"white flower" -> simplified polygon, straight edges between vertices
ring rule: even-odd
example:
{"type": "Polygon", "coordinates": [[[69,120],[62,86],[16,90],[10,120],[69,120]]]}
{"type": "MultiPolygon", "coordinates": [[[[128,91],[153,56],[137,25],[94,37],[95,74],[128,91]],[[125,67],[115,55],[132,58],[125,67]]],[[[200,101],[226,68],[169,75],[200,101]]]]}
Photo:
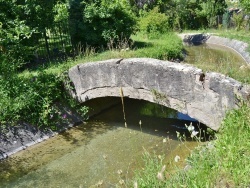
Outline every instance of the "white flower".
{"type": "Polygon", "coordinates": [[[160,181],[163,181],[164,179],[164,177],[162,173],[160,172],[158,172],[157,177],[160,181]]]}
{"type": "Polygon", "coordinates": [[[180,160],[180,156],[176,155],[174,159],[175,162],[178,162],[180,160]]]}
{"type": "Polygon", "coordinates": [[[138,188],[138,183],[136,182],[134,182],[134,188],[138,188]]]}
{"type": "Polygon", "coordinates": [[[122,179],[118,181],[120,182],[119,183],[122,185],[126,182],[122,179]]]}
{"type": "Polygon", "coordinates": [[[163,142],[164,144],[167,140],[165,137],[163,140],[163,142]]]}
{"type": "Polygon", "coordinates": [[[195,131],[192,131],[191,136],[191,138],[195,137],[199,132],[195,131]]]}
{"type": "Polygon", "coordinates": [[[194,130],[194,125],[193,127],[191,123],[187,128],[189,132],[195,131],[194,130]]]}
{"type": "Polygon", "coordinates": [[[207,144],[207,148],[210,150],[214,149],[214,144],[210,142],[207,144]]]}
{"type": "Polygon", "coordinates": [[[120,175],[121,175],[123,171],[121,169],[116,172],[120,175]]]}

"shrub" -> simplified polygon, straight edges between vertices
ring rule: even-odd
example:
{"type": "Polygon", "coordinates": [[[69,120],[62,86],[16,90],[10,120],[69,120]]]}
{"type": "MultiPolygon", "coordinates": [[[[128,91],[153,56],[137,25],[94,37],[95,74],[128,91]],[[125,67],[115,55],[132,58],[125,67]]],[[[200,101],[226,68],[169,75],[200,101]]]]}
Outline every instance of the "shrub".
{"type": "Polygon", "coordinates": [[[107,44],[111,39],[118,39],[122,37],[125,38],[129,38],[132,33],[133,33],[135,24],[136,24],[135,17],[123,6],[121,2],[114,0],[107,2],[104,0],[100,0],[90,3],[82,3],[84,8],[83,9],[83,22],[79,24],[81,36],[80,40],[82,44],[87,44],[93,46],[103,46],[107,44]]]}
{"type": "Polygon", "coordinates": [[[155,7],[155,8],[144,15],[140,18],[139,25],[139,30],[143,33],[147,35],[151,38],[153,37],[157,37],[160,34],[165,33],[170,30],[169,23],[169,17],[164,14],[159,12],[159,8],[157,7],[155,7]]]}

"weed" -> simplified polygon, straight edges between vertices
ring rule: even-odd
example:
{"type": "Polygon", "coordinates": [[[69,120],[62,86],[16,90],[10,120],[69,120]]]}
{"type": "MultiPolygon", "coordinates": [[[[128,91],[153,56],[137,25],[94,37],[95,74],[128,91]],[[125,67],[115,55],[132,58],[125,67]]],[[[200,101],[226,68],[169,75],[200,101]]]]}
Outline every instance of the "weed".
{"type": "MultiPolygon", "coordinates": [[[[155,176],[160,170],[164,164],[155,156],[150,156],[147,152],[144,157],[145,165],[140,171],[136,173],[135,179],[138,183],[138,187],[248,187],[250,183],[248,176],[250,172],[249,156],[250,146],[249,142],[250,138],[250,108],[249,104],[243,103],[239,109],[229,112],[224,120],[220,132],[216,133],[215,132],[216,140],[206,142],[195,149],[187,159],[185,168],[177,168],[176,173],[170,173],[166,172],[167,178],[163,181],[157,180],[155,176]]],[[[195,131],[193,138],[200,142],[201,139],[196,136],[200,135],[195,131]]],[[[192,134],[195,129],[192,125],[186,127],[192,134]]],[[[179,162],[180,157],[176,154],[175,161],[179,162]]],[[[183,142],[186,138],[180,135],[179,135],[179,137],[183,142]]]]}

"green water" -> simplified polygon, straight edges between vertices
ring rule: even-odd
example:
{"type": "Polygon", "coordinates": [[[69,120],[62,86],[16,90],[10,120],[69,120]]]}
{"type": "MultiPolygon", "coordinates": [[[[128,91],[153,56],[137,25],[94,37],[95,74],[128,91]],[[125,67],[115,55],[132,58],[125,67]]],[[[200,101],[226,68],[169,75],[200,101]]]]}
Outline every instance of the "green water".
{"type": "MultiPolygon", "coordinates": [[[[7,160],[0,162],[0,168],[1,172],[0,177],[0,187],[93,187],[97,186],[106,187],[126,187],[133,176],[134,170],[142,168],[143,163],[142,158],[144,152],[164,156],[169,160],[173,162],[176,151],[180,156],[185,155],[190,152],[182,150],[178,151],[179,142],[176,137],[176,131],[188,134],[183,125],[189,121],[182,121],[174,118],[182,118],[186,116],[175,111],[158,105],[143,101],[137,100],[125,100],[125,108],[127,127],[125,129],[121,103],[118,104],[96,116],[85,123],[70,130],[41,143],[31,147],[14,155],[7,160]]],[[[198,144],[192,140],[188,141],[190,149],[194,148],[198,144]]]]}
{"type": "Polygon", "coordinates": [[[235,62],[233,63],[238,64],[239,67],[246,64],[245,60],[236,52],[233,50],[229,48],[223,47],[218,45],[210,44],[204,44],[200,45],[192,46],[187,46],[185,47],[187,56],[186,55],[185,62],[193,64],[194,62],[194,64],[197,62],[201,62],[213,64],[216,63],[219,67],[221,63],[235,62]]]}

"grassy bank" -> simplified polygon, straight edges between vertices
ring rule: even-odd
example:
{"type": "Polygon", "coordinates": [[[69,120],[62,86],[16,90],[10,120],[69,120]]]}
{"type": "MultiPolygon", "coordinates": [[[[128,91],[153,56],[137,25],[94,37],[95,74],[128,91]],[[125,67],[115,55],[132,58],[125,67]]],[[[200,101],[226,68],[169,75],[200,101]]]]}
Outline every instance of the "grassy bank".
{"type": "MultiPolygon", "coordinates": [[[[250,106],[249,102],[245,102],[236,110],[229,112],[224,120],[220,129],[215,135],[215,140],[209,142],[201,143],[199,147],[191,153],[189,157],[185,159],[185,163],[175,162],[176,158],[173,156],[169,166],[156,156],[146,153],[144,157],[145,166],[141,169],[137,171],[131,186],[138,187],[178,187],[187,187],[185,188],[194,187],[200,188],[207,187],[207,188],[214,187],[250,187],[250,182],[249,178],[250,170],[250,146],[249,142],[250,138],[250,106]]],[[[200,59],[192,63],[205,71],[213,71],[223,73],[228,75],[228,70],[230,70],[230,74],[229,76],[246,83],[250,83],[250,69],[240,70],[239,63],[230,61],[224,63],[216,62],[211,59],[206,61],[200,59]]],[[[218,31],[211,31],[221,36],[237,39],[244,41],[250,44],[248,34],[244,36],[244,33],[238,33],[234,31],[230,32],[218,31]]],[[[185,146],[185,142],[180,144],[185,146]]]]}
{"type": "MultiPolygon", "coordinates": [[[[54,104],[58,102],[63,102],[73,108],[80,109],[84,114],[85,110],[67,96],[63,86],[63,72],[76,64],[113,58],[146,57],[156,58],[165,60],[170,59],[181,58],[182,48],[183,48],[181,40],[175,35],[171,34],[166,34],[157,39],[148,39],[142,35],[133,36],[134,43],[116,48],[110,46],[110,50],[97,53],[94,49],[89,48],[79,54],[79,58],[65,62],[52,62],[38,67],[34,69],[26,70],[20,73],[9,71],[0,79],[0,122],[1,128],[12,122],[14,126],[17,121],[25,121],[37,126],[53,128],[53,124],[62,118],[54,104]]],[[[250,185],[250,181],[247,176],[250,172],[249,158],[250,144],[249,146],[250,135],[250,108],[249,104],[243,104],[240,108],[229,113],[225,119],[221,129],[216,135],[217,139],[208,143],[204,143],[186,159],[186,164],[183,166],[173,160],[172,167],[163,168],[164,164],[162,160],[158,157],[147,154],[144,155],[145,166],[138,172],[130,186],[139,187],[193,187],[246,187],[250,185]],[[182,169],[186,167],[187,171],[182,169]]],[[[205,69],[220,72],[224,69],[228,68],[228,64],[222,64],[219,70],[217,63],[210,63],[210,67],[205,69]]],[[[232,75],[235,79],[239,79],[233,70],[232,75]]],[[[233,67],[236,71],[239,67],[232,64],[232,69],[233,67]]],[[[249,73],[244,76],[249,80],[249,73]]]]}
{"type": "Polygon", "coordinates": [[[168,167],[163,173],[163,180],[156,177],[163,167],[162,161],[155,156],[145,155],[144,159],[145,163],[144,169],[137,172],[136,178],[133,180],[138,183],[138,187],[201,187],[199,188],[208,187],[248,187],[250,184],[249,176],[250,170],[250,142],[249,144],[250,136],[250,108],[249,104],[244,104],[237,110],[229,112],[224,121],[221,129],[216,135],[217,139],[202,145],[194,151],[192,153],[186,160],[185,166],[179,166],[178,163],[173,161],[173,166],[177,169],[175,173],[169,175],[168,167]]]}
{"type": "Polygon", "coordinates": [[[183,47],[182,43],[178,36],[172,33],[168,33],[157,39],[152,40],[148,40],[146,36],[138,35],[133,36],[133,41],[131,42],[125,40],[120,42],[118,46],[114,47],[110,43],[109,50],[97,52],[93,48],[89,47],[85,49],[80,49],[78,56],[74,59],[70,59],[65,62],[50,62],[44,65],[36,66],[31,69],[24,70],[23,72],[17,71],[14,66],[14,62],[7,62],[2,59],[1,70],[4,70],[0,78],[0,92],[1,96],[0,101],[0,125],[2,128],[10,124],[14,125],[18,122],[27,122],[39,127],[48,127],[52,128],[56,122],[63,118],[55,104],[58,103],[64,103],[72,108],[77,109],[79,113],[85,113],[86,109],[77,103],[66,94],[63,83],[65,79],[63,72],[66,71],[73,66],[80,63],[103,60],[114,58],[146,57],[161,59],[165,60],[170,59],[181,58],[181,55],[183,47]]]}

